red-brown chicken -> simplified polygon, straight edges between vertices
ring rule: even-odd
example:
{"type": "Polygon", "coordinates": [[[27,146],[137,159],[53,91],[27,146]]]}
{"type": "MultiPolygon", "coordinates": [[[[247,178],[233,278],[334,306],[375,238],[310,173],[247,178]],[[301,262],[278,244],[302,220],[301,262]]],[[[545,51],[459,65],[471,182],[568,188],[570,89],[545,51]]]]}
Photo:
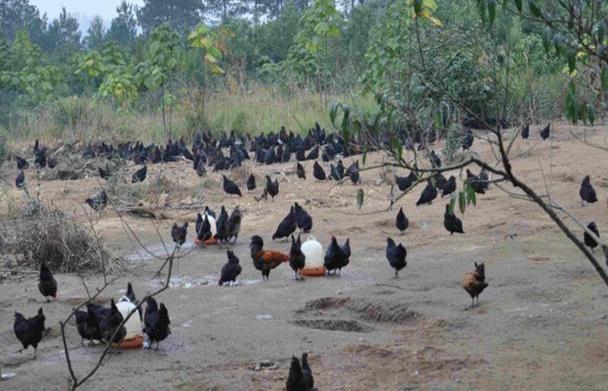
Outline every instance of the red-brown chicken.
{"type": "Polygon", "coordinates": [[[254,266],[256,269],[261,271],[264,280],[269,280],[269,275],[271,270],[277,267],[281,264],[288,261],[289,259],[288,255],[278,251],[268,250],[263,249],[264,244],[263,240],[260,236],[256,235],[251,238],[251,242],[249,246],[254,266]]]}

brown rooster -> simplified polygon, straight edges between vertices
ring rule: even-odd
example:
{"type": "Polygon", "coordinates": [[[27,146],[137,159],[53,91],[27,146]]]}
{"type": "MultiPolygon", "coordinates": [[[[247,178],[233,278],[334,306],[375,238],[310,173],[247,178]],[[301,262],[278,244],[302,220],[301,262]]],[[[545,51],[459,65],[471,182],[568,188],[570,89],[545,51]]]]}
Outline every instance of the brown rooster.
{"type": "Polygon", "coordinates": [[[260,236],[256,235],[251,238],[251,242],[249,246],[254,266],[256,269],[261,271],[263,280],[269,280],[269,275],[271,270],[277,267],[281,264],[288,261],[289,259],[288,255],[278,251],[266,250],[262,249],[264,245],[263,240],[260,236]]]}
{"type": "Polygon", "coordinates": [[[485,281],[485,267],[484,263],[477,264],[475,261],[475,272],[469,272],[464,275],[463,280],[463,287],[472,298],[472,303],[471,308],[474,308],[475,298],[477,298],[477,303],[479,306],[479,296],[482,292],[488,285],[485,281]]]}

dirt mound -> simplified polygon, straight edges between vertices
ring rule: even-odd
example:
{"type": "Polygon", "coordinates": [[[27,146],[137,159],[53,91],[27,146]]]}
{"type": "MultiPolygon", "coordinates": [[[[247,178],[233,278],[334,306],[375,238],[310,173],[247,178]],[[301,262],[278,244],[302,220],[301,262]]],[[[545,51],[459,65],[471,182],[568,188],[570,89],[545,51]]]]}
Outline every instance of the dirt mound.
{"type": "Polygon", "coordinates": [[[373,302],[366,299],[356,298],[344,298],[326,297],[310,301],[305,305],[303,309],[296,312],[301,313],[322,312],[328,310],[346,310],[356,317],[362,320],[380,323],[394,323],[401,324],[411,322],[417,318],[419,314],[409,309],[407,304],[389,301],[381,301],[373,302]]]}
{"type": "Polygon", "coordinates": [[[322,330],[351,332],[370,332],[374,329],[370,326],[354,320],[332,319],[304,319],[302,320],[296,320],[289,322],[297,326],[322,330]]]}

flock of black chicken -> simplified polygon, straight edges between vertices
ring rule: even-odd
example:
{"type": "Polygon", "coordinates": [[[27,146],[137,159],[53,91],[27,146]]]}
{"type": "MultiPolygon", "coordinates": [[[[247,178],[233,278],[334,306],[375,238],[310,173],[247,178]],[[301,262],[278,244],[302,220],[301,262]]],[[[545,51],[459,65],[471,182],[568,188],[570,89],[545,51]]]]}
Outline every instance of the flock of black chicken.
{"type": "MultiPolygon", "coordinates": [[[[346,167],[342,160],[330,165],[328,176],[318,160],[332,163],[338,156],[347,157],[359,152],[359,148],[347,143],[337,134],[327,134],[317,123],[304,138],[282,128],[277,134],[260,135],[254,138],[225,135],[218,139],[208,133],[195,135],[192,147],[188,148],[183,140],[175,142],[169,141],[164,148],[153,144],[145,146],[141,142],[120,144],[116,147],[105,143],[87,146],[83,152],[84,159],[98,157],[127,159],[142,166],[133,173],[131,183],[146,181],[147,165],[186,159],[192,161],[193,168],[199,176],[204,176],[209,168],[215,171],[228,170],[240,166],[253,153],[258,164],[288,163],[295,153],[297,177],[305,181],[307,172],[301,162],[314,159],[313,173],[314,179],[342,181],[347,178],[354,184],[361,183],[358,160],[346,167]]],[[[306,261],[302,247],[301,234],[310,232],[313,227],[313,218],[297,201],[276,228],[271,239],[292,239],[288,254],[280,251],[265,249],[262,237],[257,235],[251,237],[249,248],[254,267],[260,271],[264,280],[268,280],[271,270],[287,262],[294,272],[295,280],[301,280],[306,261]]],[[[92,303],[87,304],[86,311],[76,311],[75,316],[79,335],[88,341],[119,342],[124,336],[125,330],[119,328],[123,318],[113,299],[108,308],[92,303]]],[[[194,236],[201,246],[209,240],[234,244],[238,238],[243,215],[238,206],[230,214],[222,205],[218,216],[209,206],[202,213],[197,213],[194,236]],[[212,232],[210,217],[216,220],[216,234],[212,232]]],[[[168,310],[162,302],[159,306],[154,298],[147,297],[143,317],[138,306],[144,325],[144,331],[150,342],[161,342],[170,334],[168,310]]],[[[43,334],[45,318],[41,307],[36,316],[26,319],[21,313],[15,312],[14,332],[25,350],[30,345],[36,351],[43,334]]],[[[445,197],[456,191],[457,183],[454,174],[447,178],[438,173],[429,178],[416,203],[417,206],[430,204],[438,197],[445,197]]],[[[328,275],[338,275],[350,262],[351,250],[349,238],[341,246],[336,237],[332,237],[325,254],[324,265],[328,275]]],[[[305,352],[300,359],[293,356],[287,382],[287,390],[312,390],[315,385],[305,352]]],[[[485,265],[475,263],[475,271],[464,274],[462,286],[472,299],[472,307],[488,284],[485,279],[485,265]]],[[[386,258],[396,277],[407,265],[407,249],[389,237],[386,241],[386,258]]],[[[227,250],[228,262],[220,269],[219,286],[235,284],[242,270],[239,259],[232,250],[227,250]]],[[[57,282],[44,262],[40,268],[39,289],[44,298],[56,297],[57,282]]],[[[465,182],[478,194],[485,194],[491,182],[488,174],[484,169],[477,175],[467,169],[465,182]]],[[[39,169],[47,166],[52,169],[58,162],[37,140],[33,149],[35,167],[39,169]]],[[[463,224],[447,204],[444,215],[444,228],[451,234],[457,233],[464,234],[463,224]]],[[[177,250],[187,241],[189,223],[172,225],[171,235],[177,250]]],[[[407,191],[420,181],[415,169],[406,176],[394,176],[394,184],[402,191],[407,191]]],[[[581,183],[580,196],[583,204],[597,202],[597,197],[588,175],[581,183]]],[[[108,194],[103,190],[84,201],[95,211],[101,212],[108,204],[108,194]]],[[[266,175],[262,197],[275,199],[279,193],[279,182],[266,175]]],[[[223,175],[222,187],[226,194],[242,197],[243,193],[236,182],[223,175]]],[[[18,174],[15,182],[18,189],[25,186],[24,170],[30,166],[27,160],[16,156],[18,174]]],[[[409,221],[402,206],[396,215],[395,226],[402,235],[409,227],[409,221]]],[[[463,137],[461,146],[465,150],[471,148],[475,137],[469,129],[463,137]]],[[[441,158],[434,150],[428,156],[433,168],[442,168],[441,158]]],[[[597,241],[585,231],[584,244],[592,249],[598,246],[597,241]]],[[[256,190],[256,177],[252,173],[246,180],[247,191],[256,190]]],[[[98,169],[100,178],[110,179],[114,174],[107,167],[98,169]]],[[[138,305],[130,282],[125,297],[138,305]]],[[[543,140],[550,136],[550,124],[539,133],[543,140]]],[[[587,228],[599,237],[599,231],[595,222],[591,222],[587,228]]],[[[529,138],[529,125],[521,129],[521,138],[529,138]]]]}

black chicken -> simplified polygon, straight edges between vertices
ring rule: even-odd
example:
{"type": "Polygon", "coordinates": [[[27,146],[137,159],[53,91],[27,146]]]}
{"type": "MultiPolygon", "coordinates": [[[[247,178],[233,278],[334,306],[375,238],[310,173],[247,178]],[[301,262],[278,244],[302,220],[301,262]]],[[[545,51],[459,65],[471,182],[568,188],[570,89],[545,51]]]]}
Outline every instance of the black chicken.
{"type": "Polygon", "coordinates": [[[529,123],[522,127],[521,134],[522,139],[528,139],[530,130],[529,123]]]}
{"type": "Polygon", "coordinates": [[[350,251],[350,241],[348,238],[343,246],[339,246],[336,238],[332,236],[331,243],[326,252],[324,259],[324,265],[329,275],[330,274],[336,274],[336,269],[339,276],[341,269],[349,264],[350,251]]]}
{"type": "Polygon", "coordinates": [[[202,160],[198,160],[194,168],[197,175],[197,176],[202,177],[205,175],[207,171],[204,165],[204,161],[202,160]]]}
{"type": "Polygon", "coordinates": [[[301,250],[301,239],[299,234],[296,240],[292,234],[291,239],[291,245],[289,255],[289,262],[290,266],[294,272],[295,276],[295,280],[300,280],[301,278],[299,271],[305,267],[305,254],[301,250]]]}
{"type": "Polygon", "coordinates": [[[167,309],[162,302],[158,308],[155,298],[149,297],[146,302],[146,307],[144,319],[144,332],[148,337],[149,344],[148,348],[152,347],[153,342],[157,342],[156,350],[159,351],[159,343],[167,338],[171,332],[169,326],[171,322],[170,321],[167,309]]]}
{"type": "Polygon", "coordinates": [[[285,390],[288,391],[311,391],[312,389],[307,386],[299,359],[294,356],[292,358],[285,390]]]}
{"type": "Polygon", "coordinates": [[[438,192],[437,190],[433,185],[430,179],[429,179],[426,186],[420,196],[416,204],[417,206],[425,204],[431,204],[434,199],[438,196],[438,192]]]}
{"type": "Polygon", "coordinates": [[[137,183],[142,182],[146,179],[147,173],[147,167],[145,164],[141,169],[137,170],[132,176],[132,178],[131,182],[133,183],[137,183]]]}
{"type": "MultiPolygon", "coordinates": [[[[131,282],[127,282],[127,289],[125,295],[125,296],[132,304],[137,305],[137,299],[134,292],[131,282]]],[[[141,321],[143,319],[142,316],[142,312],[141,307],[137,307],[138,311],[141,321]]]]}
{"type": "MultiPolygon", "coordinates": [[[[588,247],[592,249],[592,251],[598,246],[598,242],[589,234],[585,230],[584,235],[584,244],[588,247]]],[[[587,227],[587,229],[595,234],[595,236],[599,237],[600,236],[599,231],[595,222],[591,222],[587,227]]]]}
{"type": "Polygon", "coordinates": [[[256,180],[254,175],[252,174],[249,175],[247,182],[247,190],[250,191],[254,190],[256,187],[256,180]]]}
{"type": "Polygon", "coordinates": [[[226,282],[231,284],[236,283],[236,279],[240,274],[242,272],[242,268],[239,263],[239,259],[232,251],[228,250],[227,252],[228,262],[222,267],[221,272],[220,278],[218,282],[218,286],[223,286],[226,282]]]}
{"type": "Polygon", "coordinates": [[[327,179],[326,174],[322,167],[315,161],[313,168],[313,176],[318,180],[322,181],[327,179]]]}
{"type": "Polygon", "coordinates": [[[87,315],[85,327],[86,334],[89,336],[91,341],[103,341],[103,337],[100,330],[99,325],[99,314],[101,314],[105,311],[103,307],[99,305],[92,303],[87,303],[87,315]]]}
{"type": "Polygon", "coordinates": [[[581,200],[582,207],[585,203],[585,202],[589,203],[593,203],[597,202],[597,198],[595,190],[591,184],[589,174],[583,179],[579,193],[581,200]]]}
{"type": "Polygon", "coordinates": [[[467,150],[470,149],[473,144],[474,140],[474,138],[473,133],[471,129],[467,129],[467,130],[462,140],[462,146],[463,150],[467,150]]]}
{"type": "Polygon", "coordinates": [[[313,224],[313,220],[311,215],[301,206],[296,202],[294,205],[294,210],[296,218],[297,227],[304,233],[308,233],[312,230],[313,224]]]}
{"type": "Polygon", "coordinates": [[[18,156],[15,156],[15,157],[17,164],[17,168],[20,170],[24,170],[29,168],[29,164],[27,160],[22,158],[18,156]]]}
{"type": "Polygon", "coordinates": [[[232,212],[226,223],[225,236],[221,238],[224,242],[228,242],[232,239],[234,244],[238,238],[240,231],[241,223],[243,215],[238,205],[232,212]]]}
{"type": "Polygon", "coordinates": [[[280,239],[289,237],[292,233],[296,231],[297,227],[297,221],[295,209],[292,205],[289,213],[279,224],[275,232],[272,237],[272,240],[280,239]]]}
{"type": "Polygon", "coordinates": [[[395,278],[398,278],[399,271],[406,267],[407,263],[406,261],[407,251],[402,244],[397,245],[392,238],[387,238],[386,257],[389,262],[390,266],[395,269],[395,278]]]}
{"type": "Polygon", "coordinates": [[[472,187],[475,192],[476,193],[481,194],[485,194],[486,183],[479,178],[479,177],[474,174],[468,169],[466,169],[466,173],[467,177],[466,182],[467,183],[472,187]]]}
{"type": "Polygon", "coordinates": [[[272,181],[271,177],[268,175],[266,175],[266,184],[264,192],[265,195],[270,195],[274,201],[274,197],[278,195],[279,191],[279,184],[278,179],[275,179],[275,181],[272,181]]]}
{"type": "Polygon", "coordinates": [[[460,233],[464,234],[462,222],[459,218],[455,216],[454,212],[450,210],[449,204],[445,207],[444,218],[444,226],[447,231],[452,235],[454,233],[460,233]]]}
{"type": "Polygon", "coordinates": [[[41,169],[47,166],[47,161],[46,148],[44,147],[35,151],[35,156],[34,163],[36,167],[37,168],[41,169]]]}
{"type": "Polygon", "coordinates": [[[123,317],[116,305],[113,299],[111,299],[111,304],[109,309],[100,307],[96,314],[99,321],[99,329],[102,339],[107,342],[110,341],[116,343],[120,342],[126,336],[126,331],[125,326],[119,327],[123,321],[123,317]]]}
{"type": "Polygon", "coordinates": [[[52,156],[49,156],[47,160],[47,166],[51,169],[55,168],[56,167],[58,163],[56,158],[52,156]]]}
{"type": "Polygon", "coordinates": [[[81,347],[84,340],[88,340],[92,343],[93,339],[92,335],[88,333],[87,323],[88,319],[88,313],[85,311],[79,311],[81,310],[75,312],[75,318],[76,322],[77,330],[81,338],[81,347]]]}
{"type": "Polygon", "coordinates": [[[440,168],[442,165],[441,159],[440,158],[436,153],[433,149],[430,156],[431,163],[434,168],[440,168]]]}
{"type": "Polygon", "coordinates": [[[330,179],[334,180],[335,181],[340,181],[342,178],[339,174],[336,167],[332,164],[330,164],[330,179]]]}
{"type": "Polygon", "coordinates": [[[359,170],[358,161],[349,166],[347,173],[353,184],[359,184],[361,180],[360,178],[360,174],[359,170]]]}
{"type": "Polygon", "coordinates": [[[56,299],[57,287],[57,283],[53,275],[44,262],[43,262],[40,269],[39,282],[38,287],[41,294],[49,301],[48,296],[52,297],[56,299]]]}
{"type": "Polygon", "coordinates": [[[21,343],[23,347],[22,351],[26,349],[31,345],[34,349],[34,358],[36,357],[38,345],[42,339],[43,333],[45,326],[45,317],[42,308],[40,308],[36,316],[27,319],[20,313],[15,311],[15,317],[13,329],[16,337],[21,343]]]}
{"type": "Polygon", "coordinates": [[[306,352],[302,354],[301,364],[302,372],[304,378],[304,382],[308,390],[313,390],[314,388],[314,380],[313,375],[308,363],[308,355],[306,352]]]}
{"type": "Polygon", "coordinates": [[[106,165],[106,168],[98,167],[98,171],[99,177],[105,180],[109,180],[112,176],[112,175],[108,167],[106,165]]]}
{"type": "Polygon", "coordinates": [[[396,217],[396,226],[399,231],[403,235],[409,226],[409,221],[403,211],[403,207],[401,207],[396,217]]]}
{"type": "Polygon", "coordinates": [[[101,191],[93,196],[86,199],[85,201],[89,206],[91,208],[95,211],[97,212],[101,212],[107,205],[108,200],[106,191],[104,190],[101,191]]]}
{"type": "Polygon", "coordinates": [[[242,194],[237,184],[229,179],[224,175],[223,176],[223,188],[224,192],[230,195],[237,195],[242,198],[242,194]]]}
{"type": "Polygon", "coordinates": [[[25,176],[23,171],[20,171],[17,175],[15,179],[15,184],[17,188],[21,189],[25,187],[25,176]]]}
{"type": "Polygon", "coordinates": [[[306,175],[304,167],[299,163],[297,163],[296,170],[297,177],[301,179],[306,179],[306,175]]]}
{"type": "Polygon", "coordinates": [[[404,177],[400,177],[396,175],[395,176],[395,182],[396,182],[399,189],[399,190],[404,191],[411,187],[417,180],[417,176],[415,172],[412,170],[408,176],[404,177]]]}
{"type": "Polygon", "coordinates": [[[444,186],[442,190],[442,194],[441,197],[443,197],[449,195],[455,191],[456,189],[456,179],[454,175],[451,175],[444,186]]]}
{"type": "Polygon", "coordinates": [[[546,125],[546,127],[541,130],[540,135],[543,140],[545,140],[550,137],[551,132],[550,123],[546,125]]]}
{"type": "Polygon", "coordinates": [[[185,243],[187,234],[188,222],[186,222],[183,226],[179,226],[176,222],[172,227],[171,233],[172,239],[177,246],[180,247],[185,243]]]}
{"type": "MultiPolygon", "coordinates": [[[[212,235],[211,227],[208,214],[205,214],[205,216],[201,223],[200,227],[197,230],[197,237],[198,241],[203,242],[204,242],[212,238],[213,234],[212,235]]],[[[197,223],[198,221],[198,216],[197,218],[197,223]]]]}
{"type": "Polygon", "coordinates": [[[219,216],[216,221],[216,236],[215,234],[216,239],[220,240],[225,236],[227,227],[227,222],[229,217],[227,212],[224,206],[222,204],[221,210],[219,216]]]}

